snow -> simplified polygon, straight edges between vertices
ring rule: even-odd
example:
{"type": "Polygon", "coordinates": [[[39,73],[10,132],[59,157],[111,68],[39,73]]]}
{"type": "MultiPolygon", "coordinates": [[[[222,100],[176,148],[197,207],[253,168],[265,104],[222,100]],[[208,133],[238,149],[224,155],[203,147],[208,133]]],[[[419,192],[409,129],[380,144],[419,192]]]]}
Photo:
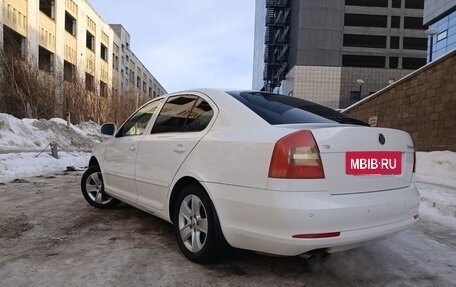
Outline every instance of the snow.
{"type": "Polygon", "coordinates": [[[45,148],[51,142],[55,142],[65,149],[90,151],[93,146],[105,138],[98,132],[99,126],[95,123],[91,122],[83,123],[77,126],[70,124],[69,128],[64,119],[53,119],[49,120],[41,119],[18,119],[8,114],[0,113],[0,153],[34,151],[39,151],[45,148]]]}
{"type": "Polygon", "coordinates": [[[87,166],[90,156],[89,152],[94,145],[102,141],[105,137],[99,132],[100,126],[93,122],[84,122],[78,125],[71,124],[68,126],[65,120],[58,118],[54,118],[49,120],[41,119],[18,119],[8,114],[0,113],[0,183],[4,183],[19,178],[34,176],[65,170],[67,166],[72,166],[78,169],[82,169],[87,166]],[[59,145],[58,149],[59,159],[56,159],[49,155],[50,151],[49,144],[54,141],[59,145]]]}
{"type": "MultiPolygon", "coordinates": [[[[5,183],[20,178],[45,174],[65,170],[67,166],[73,166],[78,169],[82,169],[87,165],[90,155],[87,151],[105,138],[99,132],[100,126],[93,122],[85,122],[78,125],[70,124],[69,128],[65,120],[57,118],[49,120],[19,119],[7,114],[0,113],[0,183],[5,183]],[[36,155],[52,141],[57,143],[67,151],[59,150],[59,160],[49,156],[49,148],[38,157],[36,155]]],[[[448,151],[435,151],[431,152],[417,152],[415,182],[422,198],[422,203],[420,207],[420,214],[424,219],[428,219],[456,229],[456,152],[448,151]]]]}
{"type": "Polygon", "coordinates": [[[431,152],[416,152],[417,159],[416,168],[415,183],[420,193],[422,200],[420,207],[420,213],[423,218],[433,220],[456,229],[456,152],[446,151],[435,151],[431,152]]]}
{"type": "Polygon", "coordinates": [[[434,151],[432,152],[417,152],[416,179],[419,182],[431,183],[439,185],[444,185],[450,187],[456,188],[456,152],[446,151],[434,151]]]}
{"type": "Polygon", "coordinates": [[[422,201],[420,207],[419,211],[421,218],[428,219],[453,228],[456,229],[456,190],[447,188],[442,186],[437,186],[432,184],[416,183],[416,185],[420,193],[422,201]]]}
{"type": "Polygon", "coordinates": [[[67,166],[72,166],[78,169],[84,169],[88,164],[90,157],[90,153],[82,152],[73,152],[69,153],[63,152],[59,152],[59,160],[47,153],[43,153],[37,157],[37,153],[16,153],[0,154],[0,183],[8,182],[18,178],[28,177],[41,175],[54,172],[65,171],[67,166]]]}

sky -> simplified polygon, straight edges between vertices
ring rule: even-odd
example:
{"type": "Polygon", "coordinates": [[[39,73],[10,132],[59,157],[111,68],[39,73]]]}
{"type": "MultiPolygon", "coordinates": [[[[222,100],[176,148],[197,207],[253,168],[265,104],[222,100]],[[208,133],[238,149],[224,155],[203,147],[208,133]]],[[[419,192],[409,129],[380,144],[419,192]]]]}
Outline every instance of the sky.
{"type": "Polygon", "coordinates": [[[131,40],[130,47],[135,54],[164,87],[169,92],[202,87],[252,89],[254,14],[254,0],[148,0],[89,0],[90,4],[107,23],[122,24],[130,34],[131,40]]]}

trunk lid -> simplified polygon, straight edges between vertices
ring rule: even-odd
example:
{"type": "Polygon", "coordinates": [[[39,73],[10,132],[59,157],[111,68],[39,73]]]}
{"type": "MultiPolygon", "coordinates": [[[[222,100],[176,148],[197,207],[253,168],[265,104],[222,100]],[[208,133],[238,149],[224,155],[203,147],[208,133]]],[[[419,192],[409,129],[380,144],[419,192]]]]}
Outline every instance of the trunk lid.
{"type": "Polygon", "coordinates": [[[410,185],[412,178],[413,162],[414,152],[412,139],[408,133],[399,130],[384,128],[380,128],[356,126],[341,126],[337,127],[321,128],[312,129],[312,132],[318,145],[328,187],[329,191],[333,194],[339,194],[367,192],[393,189],[406,187],[410,185]],[[346,152],[400,152],[401,164],[401,170],[400,174],[392,175],[355,175],[346,173],[346,152]]]}

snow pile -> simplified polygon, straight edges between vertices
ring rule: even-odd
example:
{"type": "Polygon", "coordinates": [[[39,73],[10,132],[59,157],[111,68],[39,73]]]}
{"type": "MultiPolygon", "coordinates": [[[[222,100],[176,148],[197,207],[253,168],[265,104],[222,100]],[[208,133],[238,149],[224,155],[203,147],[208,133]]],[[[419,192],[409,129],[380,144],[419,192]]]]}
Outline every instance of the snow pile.
{"type": "Polygon", "coordinates": [[[416,180],[420,182],[432,183],[434,184],[443,185],[456,188],[456,152],[446,151],[435,151],[431,152],[416,152],[417,159],[416,172],[416,180]]]}
{"type": "Polygon", "coordinates": [[[422,198],[422,203],[420,207],[420,214],[425,217],[429,217],[433,220],[456,229],[456,152],[446,151],[436,151],[432,152],[417,152],[416,177],[416,185],[422,198]]]}
{"type": "Polygon", "coordinates": [[[0,152],[33,151],[38,151],[44,148],[51,142],[55,142],[65,149],[75,150],[91,150],[93,146],[103,140],[104,137],[100,134],[98,125],[92,122],[84,123],[77,126],[70,124],[69,128],[65,120],[56,118],[49,120],[42,119],[38,120],[34,119],[18,119],[8,114],[0,113],[0,152]]]}

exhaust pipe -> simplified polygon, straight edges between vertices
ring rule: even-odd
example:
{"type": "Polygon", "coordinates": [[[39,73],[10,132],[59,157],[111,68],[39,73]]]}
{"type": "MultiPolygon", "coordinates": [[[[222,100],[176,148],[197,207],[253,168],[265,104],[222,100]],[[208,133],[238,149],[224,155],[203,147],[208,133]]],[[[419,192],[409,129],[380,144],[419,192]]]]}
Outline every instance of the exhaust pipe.
{"type": "Polygon", "coordinates": [[[298,256],[307,260],[314,259],[322,259],[327,257],[331,254],[329,253],[328,253],[326,248],[321,248],[323,249],[317,249],[309,251],[298,256]]]}

